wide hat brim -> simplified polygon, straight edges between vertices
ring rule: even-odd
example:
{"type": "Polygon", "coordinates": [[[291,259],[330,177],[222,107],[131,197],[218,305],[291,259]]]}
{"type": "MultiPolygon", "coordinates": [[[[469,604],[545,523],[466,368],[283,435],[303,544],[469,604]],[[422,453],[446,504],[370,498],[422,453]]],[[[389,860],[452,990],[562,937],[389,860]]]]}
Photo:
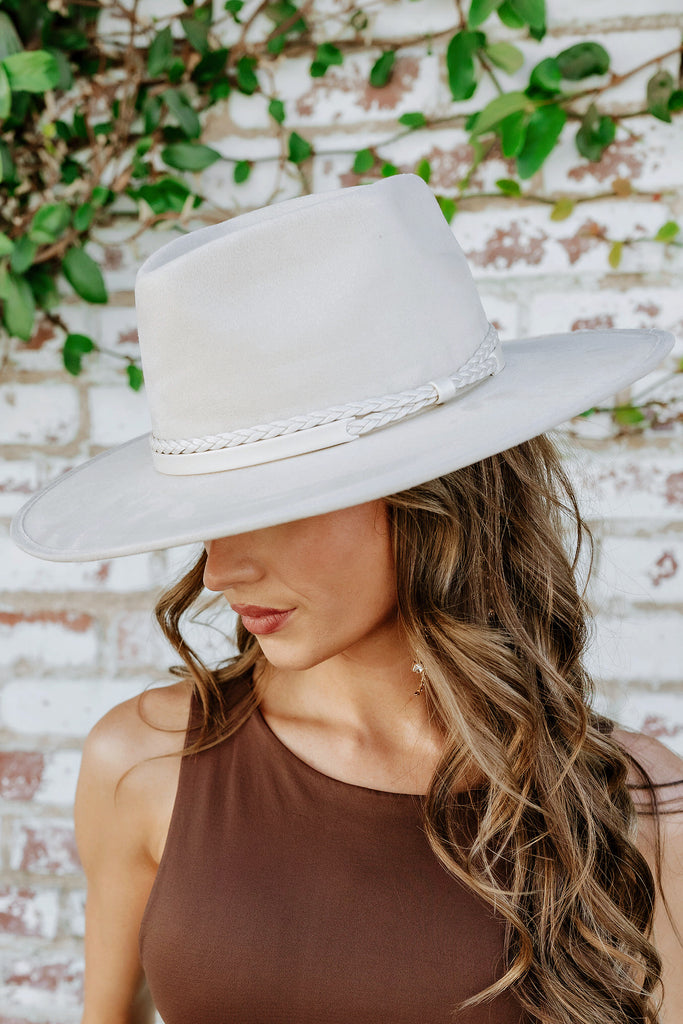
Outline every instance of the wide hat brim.
{"type": "Polygon", "coordinates": [[[154,468],[148,434],[101,454],[68,473],[31,498],[14,517],[11,530],[13,540],[31,555],[54,561],[87,561],[122,556],[233,535],[345,508],[395,493],[485,458],[531,438],[596,405],[657,366],[674,344],[670,333],[653,330],[597,330],[518,340],[503,344],[505,368],[458,398],[348,443],[260,465],[214,473],[180,477],[164,475],[154,468]]]}

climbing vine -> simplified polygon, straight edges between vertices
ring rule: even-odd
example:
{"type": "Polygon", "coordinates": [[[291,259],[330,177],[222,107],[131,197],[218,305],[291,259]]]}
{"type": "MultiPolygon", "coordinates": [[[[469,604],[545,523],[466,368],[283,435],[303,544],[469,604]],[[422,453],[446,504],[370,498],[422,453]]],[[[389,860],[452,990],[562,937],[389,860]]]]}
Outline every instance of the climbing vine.
{"type": "MultiPolygon", "coordinates": [[[[600,43],[585,39],[529,66],[525,88],[507,89],[504,79],[524,69],[525,57],[516,43],[492,38],[497,24],[539,42],[546,33],[544,0],[474,0],[459,4],[452,29],[438,36],[417,35],[399,43],[372,43],[372,17],[378,0],[362,5],[340,0],[333,12],[317,10],[315,0],[226,0],[220,11],[211,0],[184,0],[179,14],[151,20],[140,0],[0,0],[0,301],[5,332],[22,342],[31,338],[39,312],[64,333],[63,362],[68,373],[79,374],[85,358],[103,349],[89,336],[72,331],[57,310],[61,294],[70,289],[89,304],[108,302],[103,274],[88,248],[102,226],[130,222],[130,238],[161,223],[186,231],[194,219],[217,220],[232,215],[202,195],[199,172],[219,161],[229,162],[236,186],[246,182],[259,160],[227,157],[203,140],[204,113],[234,93],[265,97],[273,133],[281,140],[280,164],[294,167],[306,192],[314,144],[289,126],[286,102],[268,89],[270,67],[291,57],[308,56],[311,79],[322,78],[356,51],[375,51],[368,84],[379,91],[390,83],[401,49],[422,45],[427,53],[438,43],[454,107],[451,115],[435,119],[418,110],[401,115],[384,142],[349,152],[349,165],[362,182],[399,172],[382,154],[385,146],[403,135],[444,126],[464,125],[469,137],[471,164],[445,195],[436,195],[446,219],[483,197],[548,204],[552,220],[568,218],[576,205],[609,195],[621,200],[635,192],[629,180],[615,177],[609,192],[575,198],[535,194],[532,180],[564,134],[571,132],[579,155],[598,162],[631,116],[644,113],[667,123],[683,108],[683,92],[663,63],[669,52],[618,75],[611,68],[610,54],[600,43]],[[603,95],[632,75],[652,66],[641,110],[615,115],[604,108],[603,95]],[[502,155],[515,171],[496,182],[494,193],[478,191],[472,184],[479,166],[502,155]],[[456,104],[474,97],[483,80],[492,84],[496,96],[475,112],[464,116],[456,104]]],[[[667,218],[653,236],[611,238],[603,234],[609,266],[618,268],[624,248],[645,240],[681,246],[679,224],[667,218]]],[[[611,410],[625,424],[657,421],[653,403],[611,410]]],[[[142,385],[141,369],[133,357],[121,357],[132,388],[142,385]]],[[[424,158],[412,169],[429,183],[433,169],[424,158]]],[[[420,0],[414,0],[418,27],[420,0]]]]}

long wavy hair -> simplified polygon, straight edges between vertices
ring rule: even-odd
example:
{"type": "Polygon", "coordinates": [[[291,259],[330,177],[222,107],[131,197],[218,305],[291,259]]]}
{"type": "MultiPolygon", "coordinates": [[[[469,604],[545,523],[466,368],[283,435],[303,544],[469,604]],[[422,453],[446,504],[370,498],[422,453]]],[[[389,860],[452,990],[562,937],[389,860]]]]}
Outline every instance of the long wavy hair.
{"type": "MultiPolygon", "coordinates": [[[[532,1019],[548,1024],[657,1024],[661,959],[650,940],[656,893],[655,877],[635,843],[638,815],[631,793],[633,786],[649,790],[649,812],[657,818],[657,803],[651,778],[612,736],[614,722],[592,710],[592,683],[581,662],[588,638],[588,611],[575,579],[582,542],[593,543],[554,443],[545,434],[472,465],[385,499],[393,539],[400,623],[426,673],[425,694],[444,737],[443,753],[424,801],[424,825],[431,848],[444,867],[502,915],[505,921],[505,973],[491,986],[453,1008],[455,1012],[511,989],[532,1019]],[[470,794],[479,815],[477,832],[466,844],[459,828],[463,782],[472,772],[488,781],[470,794]],[[633,768],[641,781],[627,782],[633,768]]],[[[160,600],[155,611],[162,630],[183,661],[174,671],[193,682],[201,719],[185,754],[214,746],[239,728],[260,702],[258,685],[237,685],[253,679],[263,658],[256,638],[238,624],[236,656],[210,670],[182,636],[181,621],[201,597],[205,554],[160,600]]],[[[660,854],[657,842],[655,875],[661,883],[660,854]]]]}

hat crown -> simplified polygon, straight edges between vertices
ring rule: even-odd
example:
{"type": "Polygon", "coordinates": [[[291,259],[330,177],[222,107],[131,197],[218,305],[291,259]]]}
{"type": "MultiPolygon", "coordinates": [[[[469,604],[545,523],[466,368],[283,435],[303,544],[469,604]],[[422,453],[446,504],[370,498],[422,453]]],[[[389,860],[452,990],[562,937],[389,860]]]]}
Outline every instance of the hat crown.
{"type": "Polygon", "coordinates": [[[194,232],[163,247],[142,265],[135,284],[141,351],[154,434],[164,438],[189,438],[233,431],[406,389],[455,373],[477,350],[489,326],[463,254],[427,185],[415,175],[398,175],[376,183],[288,200],[194,232]]]}

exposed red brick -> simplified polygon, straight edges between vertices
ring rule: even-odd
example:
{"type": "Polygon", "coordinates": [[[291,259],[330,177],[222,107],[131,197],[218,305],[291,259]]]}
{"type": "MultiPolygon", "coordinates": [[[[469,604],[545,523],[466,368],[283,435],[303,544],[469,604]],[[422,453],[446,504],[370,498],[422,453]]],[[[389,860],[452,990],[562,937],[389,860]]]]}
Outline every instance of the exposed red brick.
{"type": "Polygon", "coordinates": [[[95,574],[95,577],[99,583],[100,582],[104,583],[108,578],[110,571],[110,566],[108,562],[101,562],[95,574]]]}
{"type": "Polygon", "coordinates": [[[645,734],[657,738],[678,736],[683,730],[683,724],[678,723],[674,724],[658,715],[648,715],[644,720],[641,727],[641,731],[645,734]]]}
{"type": "Polygon", "coordinates": [[[567,253],[570,264],[574,264],[586,252],[600,244],[606,235],[607,228],[592,220],[585,222],[574,235],[557,239],[567,253]]]}
{"type": "Polygon", "coordinates": [[[44,344],[55,338],[55,329],[53,324],[45,318],[43,318],[34,332],[28,342],[24,343],[23,348],[31,350],[37,350],[43,347],[44,344]]]}
{"type": "Polygon", "coordinates": [[[677,560],[673,552],[668,550],[663,552],[659,559],[655,562],[656,572],[650,573],[650,577],[654,586],[659,586],[662,580],[669,579],[676,575],[679,565],[677,560]]]}
{"type": "Polygon", "coordinates": [[[117,344],[125,344],[129,343],[136,344],[139,342],[138,331],[134,328],[128,331],[120,331],[118,337],[117,344]]]}
{"type": "Polygon", "coordinates": [[[660,314],[661,308],[653,302],[647,303],[640,303],[635,307],[635,311],[645,313],[648,317],[655,318],[660,314]]]}
{"type": "Polygon", "coordinates": [[[668,475],[665,484],[665,499],[667,504],[678,505],[683,505],[683,472],[668,475]]]}
{"type": "Polygon", "coordinates": [[[45,937],[44,924],[40,912],[35,912],[36,891],[25,888],[14,888],[5,886],[0,888],[0,934],[7,935],[19,935],[27,937],[45,937]]]}
{"type": "Polygon", "coordinates": [[[609,314],[599,314],[593,317],[581,318],[574,321],[571,325],[571,330],[581,330],[614,328],[614,318],[609,314]]]}
{"type": "Polygon", "coordinates": [[[31,825],[22,822],[18,827],[19,835],[18,840],[20,856],[18,866],[19,870],[35,874],[57,874],[62,875],[79,873],[81,868],[73,831],[70,826],[48,822],[31,825]]]}
{"type": "Polygon", "coordinates": [[[525,263],[529,265],[539,265],[544,257],[544,244],[547,240],[547,235],[542,232],[523,240],[521,227],[516,223],[511,223],[507,230],[497,229],[490,237],[482,250],[472,250],[467,253],[469,260],[476,265],[484,267],[492,266],[498,269],[508,269],[518,263],[525,263]]]}
{"type": "Polygon", "coordinates": [[[390,79],[386,86],[379,88],[371,87],[365,73],[360,67],[330,67],[322,78],[311,79],[311,87],[296,100],[296,113],[303,117],[310,116],[313,112],[317,98],[322,94],[356,93],[355,104],[366,111],[394,109],[403,95],[411,89],[419,73],[419,62],[417,58],[405,56],[396,58],[390,79]]]}
{"type": "Polygon", "coordinates": [[[103,250],[103,254],[102,265],[105,270],[116,270],[120,269],[123,263],[123,253],[121,247],[107,246],[103,250]]]}
{"type": "Polygon", "coordinates": [[[73,613],[62,611],[42,611],[33,613],[9,612],[0,612],[0,625],[16,626],[21,623],[57,623],[74,632],[83,633],[93,626],[93,618],[85,613],[73,613]]]}
{"type": "Polygon", "coordinates": [[[580,181],[587,176],[599,181],[611,180],[615,176],[624,177],[624,169],[631,178],[638,178],[642,169],[645,158],[632,150],[638,141],[634,138],[630,137],[613,143],[604,151],[599,163],[584,163],[569,170],[568,177],[576,181],[580,181]]]}
{"type": "Polygon", "coordinates": [[[62,961],[39,964],[32,967],[25,961],[16,964],[14,969],[6,977],[5,982],[6,986],[26,986],[45,991],[55,992],[65,987],[70,988],[78,997],[82,996],[83,984],[83,974],[81,965],[76,961],[62,961]]]}
{"type": "Polygon", "coordinates": [[[0,753],[0,798],[11,800],[31,800],[41,783],[45,764],[43,753],[26,751],[6,751],[0,753]]]}

